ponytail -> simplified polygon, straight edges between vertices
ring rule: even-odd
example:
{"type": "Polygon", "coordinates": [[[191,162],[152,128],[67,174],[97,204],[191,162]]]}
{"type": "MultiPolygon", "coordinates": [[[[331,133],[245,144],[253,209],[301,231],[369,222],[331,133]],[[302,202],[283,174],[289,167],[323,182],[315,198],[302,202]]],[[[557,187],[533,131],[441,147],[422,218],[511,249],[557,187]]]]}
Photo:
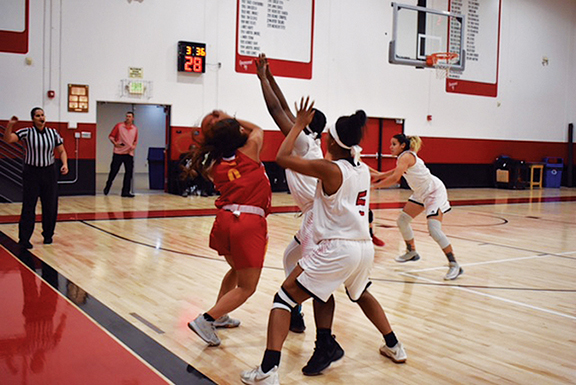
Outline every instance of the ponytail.
{"type": "Polygon", "coordinates": [[[413,152],[417,153],[419,151],[422,146],[422,141],[420,137],[418,136],[409,136],[408,138],[410,142],[410,148],[413,152]]]}

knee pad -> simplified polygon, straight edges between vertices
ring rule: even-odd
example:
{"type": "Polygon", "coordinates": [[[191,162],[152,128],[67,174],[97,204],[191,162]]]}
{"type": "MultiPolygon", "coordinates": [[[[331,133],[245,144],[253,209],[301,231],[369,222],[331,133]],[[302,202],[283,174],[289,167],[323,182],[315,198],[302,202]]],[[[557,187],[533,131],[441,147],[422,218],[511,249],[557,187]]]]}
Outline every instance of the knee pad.
{"type": "Polygon", "coordinates": [[[410,224],[413,218],[405,212],[403,210],[397,220],[397,225],[401,234],[402,234],[404,240],[407,241],[414,239],[414,235],[411,227],[410,224]]]}
{"type": "Polygon", "coordinates": [[[298,304],[285,292],[283,288],[279,288],[281,289],[275,294],[272,309],[282,309],[291,312],[298,304]]]}
{"type": "Polygon", "coordinates": [[[443,232],[442,229],[442,224],[439,220],[435,219],[428,219],[428,226],[429,232],[431,236],[439,245],[443,250],[450,245],[450,242],[443,232]]]}

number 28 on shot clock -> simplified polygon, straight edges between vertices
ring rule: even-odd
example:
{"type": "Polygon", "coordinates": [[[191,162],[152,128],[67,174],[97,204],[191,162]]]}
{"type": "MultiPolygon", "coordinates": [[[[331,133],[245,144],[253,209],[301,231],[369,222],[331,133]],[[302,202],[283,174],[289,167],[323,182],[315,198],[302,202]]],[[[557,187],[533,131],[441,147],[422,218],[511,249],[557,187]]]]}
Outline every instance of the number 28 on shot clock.
{"type": "Polygon", "coordinates": [[[178,72],[199,73],[205,73],[206,57],[206,44],[182,41],[178,41],[178,72]]]}

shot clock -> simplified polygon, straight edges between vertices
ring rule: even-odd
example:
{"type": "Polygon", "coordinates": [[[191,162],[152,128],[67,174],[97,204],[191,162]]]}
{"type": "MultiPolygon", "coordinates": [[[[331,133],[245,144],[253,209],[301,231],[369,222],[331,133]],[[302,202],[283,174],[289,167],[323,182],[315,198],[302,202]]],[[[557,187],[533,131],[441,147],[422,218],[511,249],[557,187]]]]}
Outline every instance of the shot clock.
{"type": "Polygon", "coordinates": [[[196,73],[205,73],[206,57],[206,44],[202,43],[179,41],[178,44],[178,57],[177,64],[179,72],[196,73]]]}

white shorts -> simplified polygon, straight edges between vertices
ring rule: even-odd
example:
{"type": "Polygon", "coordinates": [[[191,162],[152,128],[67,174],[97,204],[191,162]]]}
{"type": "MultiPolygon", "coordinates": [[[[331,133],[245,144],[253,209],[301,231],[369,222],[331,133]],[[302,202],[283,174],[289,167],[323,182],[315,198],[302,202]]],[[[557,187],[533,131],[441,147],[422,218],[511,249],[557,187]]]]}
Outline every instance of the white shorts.
{"type": "Polygon", "coordinates": [[[304,271],[297,278],[298,283],[314,297],[324,302],[328,300],[331,294],[343,283],[351,300],[357,301],[369,285],[369,276],[374,260],[374,247],[371,240],[360,241],[335,239],[321,241],[309,256],[300,260],[299,264],[304,271]]]}
{"type": "Polygon", "coordinates": [[[437,216],[439,211],[443,213],[450,211],[451,207],[448,198],[447,191],[444,185],[440,184],[432,192],[420,195],[421,194],[414,193],[408,200],[412,202],[420,205],[425,207],[426,217],[437,216]]]}
{"type": "Polygon", "coordinates": [[[296,237],[300,243],[301,247],[301,258],[305,258],[309,256],[316,246],[313,241],[313,210],[308,210],[303,216],[301,226],[296,235],[296,237]]]}

